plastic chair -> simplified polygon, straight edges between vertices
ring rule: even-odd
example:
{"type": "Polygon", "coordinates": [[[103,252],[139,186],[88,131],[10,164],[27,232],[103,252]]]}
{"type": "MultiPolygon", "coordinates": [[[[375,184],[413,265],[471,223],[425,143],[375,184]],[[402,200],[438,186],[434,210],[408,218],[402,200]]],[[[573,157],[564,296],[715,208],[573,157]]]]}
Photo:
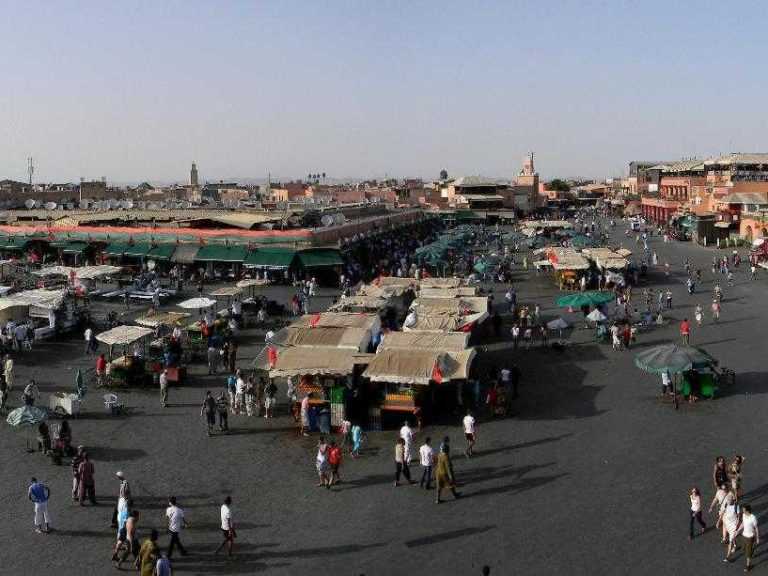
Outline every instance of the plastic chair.
{"type": "Polygon", "coordinates": [[[104,404],[106,409],[110,414],[115,415],[121,411],[122,407],[118,400],[118,396],[112,393],[108,393],[103,396],[104,404]]]}

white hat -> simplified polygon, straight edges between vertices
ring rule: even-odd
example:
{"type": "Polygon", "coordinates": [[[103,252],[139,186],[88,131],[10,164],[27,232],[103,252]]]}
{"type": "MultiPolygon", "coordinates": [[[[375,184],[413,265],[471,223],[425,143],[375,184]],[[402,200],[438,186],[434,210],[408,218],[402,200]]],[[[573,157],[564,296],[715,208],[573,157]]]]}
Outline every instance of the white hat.
{"type": "Polygon", "coordinates": [[[115,475],[119,478],[123,479],[124,477],[124,475],[122,471],[117,471],[115,475]]]}

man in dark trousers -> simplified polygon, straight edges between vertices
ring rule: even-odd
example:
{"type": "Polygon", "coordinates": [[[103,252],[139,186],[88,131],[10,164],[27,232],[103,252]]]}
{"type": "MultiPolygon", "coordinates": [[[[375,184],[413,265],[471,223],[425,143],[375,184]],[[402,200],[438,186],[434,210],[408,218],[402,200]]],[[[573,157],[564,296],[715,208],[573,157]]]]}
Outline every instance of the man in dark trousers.
{"type": "Polygon", "coordinates": [[[170,538],[167,555],[170,560],[175,547],[178,547],[182,556],[186,556],[187,552],[180,539],[180,534],[183,528],[188,526],[183,510],[177,504],[176,497],[172,495],[169,499],[169,505],[166,511],[166,516],[168,523],[168,531],[170,538]]]}

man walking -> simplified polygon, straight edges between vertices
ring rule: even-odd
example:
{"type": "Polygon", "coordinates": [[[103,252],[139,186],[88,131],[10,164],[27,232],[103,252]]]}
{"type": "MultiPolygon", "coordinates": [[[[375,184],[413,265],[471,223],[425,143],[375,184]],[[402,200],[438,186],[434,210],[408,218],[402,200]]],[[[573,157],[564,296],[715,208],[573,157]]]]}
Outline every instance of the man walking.
{"type": "Polygon", "coordinates": [[[744,553],[746,563],[744,571],[747,572],[752,569],[752,563],[754,548],[760,543],[759,531],[757,518],[752,512],[751,505],[744,505],[742,508],[743,513],[741,523],[737,529],[735,535],[741,534],[744,553]]]}
{"type": "Polygon", "coordinates": [[[437,460],[435,472],[436,492],[436,504],[442,503],[440,497],[443,489],[448,488],[456,499],[460,498],[460,493],[456,492],[455,487],[455,478],[452,465],[450,458],[450,449],[449,438],[445,437],[441,445],[437,460]]]}
{"type": "Polygon", "coordinates": [[[161,404],[163,408],[167,407],[168,395],[168,378],[167,369],[163,369],[159,377],[159,383],[161,399],[161,404]]]}
{"type": "Polygon", "coordinates": [[[412,447],[414,436],[413,430],[410,426],[408,421],[406,420],[400,431],[400,436],[404,442],[404,459],[406,464],[410,464],[412,457],[412,447]]]}
{"type": "Polygon", "coordinates": [[[684,318],[680,325],[680,332],[682,340],[684,345],[688,346],[690,342],[690,324],[687,318],[684,318]]]}
{"type": "Polygon", "coordinates": [[[476,439],[476,425],[475,418],[472,416],[471,411],[468,410],[466,415],[463,419],[462,423],[467,446],[465,450],[465,456],[469,459],[473,453],[473,449],[476,439]]]}
{"type": "Polygon", "coordinates": [[[212,435],[214,424],[215,426],[216,408],[216,403],[210,391],[206,391],[206,395],[203,403],[201,407],[201,416],[205,415],[207,427],[207,435],[212,435]]]}
{"type": "Polygon", "coordinates": [[[50,533],[50,520],[48,512],[48,502],[50,495],[50,490],[43,482],[39,482],[35,477],[32,477],[30,485],[28,489],[28,499],[33,502],[34,508],[34,520],[36,533],[50,533]]]}
{"type": "Polygon", "coordinates": [[[431,487],[432,472],[434,461],[434,451],[431,445],[431,438],[427,437],[419,450],[420,462],[422,469],[422,474],[419,485],[420,488],[424,487],[429,491],[431,487]]]}
{"type": "Polygon", "coordinates": [[[220,550],[226,546],[228,556],[232,556],[232,552],[234,541],[236,536],[234,524],[232,519],[231,506],[232,500],[230,496],[226,496],[220,510],[221,520],[221,528],[224,540],[215,551],[214,555],[218,554],[220,550]]]}
{"type": "Polygon", "coordinates": [[[183,510],[177,504],[176,497],[172,495],[169,499],[169,505],[166,511],[166,516],[168,523],[168,532],[170,536],[170,540],[168,548],[168,558],[171,558],[174,548],[178,547],[182,556],[186,556],[187,552],[180,539],[180,534],[183,528],[188,526],[183,510]]]}
{"type": "Polygon", "coordinates": [[[78,469],[79,481],[79,504],[83,507],[85,498],[88,498],[92,505],[96,506],[95,487],[95,469],[93,463],[90,461],[87,453],[83,452],[82,460],[79,465],[78,469]]]}

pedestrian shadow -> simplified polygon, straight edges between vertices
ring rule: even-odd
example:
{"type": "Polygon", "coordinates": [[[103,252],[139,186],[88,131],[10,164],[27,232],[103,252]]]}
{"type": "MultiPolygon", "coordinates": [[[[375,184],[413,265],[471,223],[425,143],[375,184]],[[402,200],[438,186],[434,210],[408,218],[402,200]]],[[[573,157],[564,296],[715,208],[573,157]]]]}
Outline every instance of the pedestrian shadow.
{"type": "Polygon", "coordinates": [[[506,452],[528,448],[559,441],[568,437],[573,436],[573,433],[568,433],[557,436],[553,436],[520,443],[480,450],[473,450],[472,460],[482,457],[506,452]]]}
{"type": "Polygon", "coordinates": [[[373,474],[357,478],[353,480],[345,480],[340,486],[343,488],[339,491],[344,491],[354,489],[367,487],[382,484],[394,482],[394,473],[391,474],[373,474]]]}
{"type": "Polygon", "coordinates": [[[287,562],[267,563],[263,561],[258,553],[237,553],[237,543],[232,558],[220,553],[215,556],[211,554],[204,557],[190,556],[174,559],[172,564],[173,574],[191,572],[195,574],[223,574],[227,575],[246,574],[254,574],[267,571],[274,568],[283,568],[292,565],[287,562]]]}
{"type": "Polygon", "coordinates": [[[527,465],[516,468],[511,466],[495,467],[482,467],[460,472],[459,484],[481,482],[489,480],[500,479],[514,476],[519,478],[535,470],[554,466],[556,462],[549,462],[544,464],[539,464],[527,465]]]}
{"type": "Polygon", "coordinates": [[[568,477],[568,473],[562,473],[548,476],[537,477],[522,479],[516,482],[499,486],[486,488],[472,492],[468,492],[464,495],[468,498],[511,493],[515,494],[524,492],[550,483],[564,477],[568,477]]]}
{"type": "Polygon", "coordinates": [[[332,556],[357,553],[385,546],[387,542],[377,542],[368,544],[349,544],[336,546],[309,548],[302,548],[293,550],[277,551],[266,551],[258,555],[263,559],[268,558],[274,558],[278,559],[285,558],[312,558],[332,556]]]}
{"type": "Polygon", "coordinates": [[[212,438],[243,435],[271,433],[296,432],[296,426],[280,426],[282,427],[258,428],[231,428],[226,432],[216,433],[210,436],[212,438]]]}
{"type": "Polygon", "coordinates": [[[411,548],[429,545],[483,533],[497,528],[497,525],[489,525],[485,526],[471,527],[436,534],[424,537],[406,541],[404,543],[406,547],[411,548]]]}

